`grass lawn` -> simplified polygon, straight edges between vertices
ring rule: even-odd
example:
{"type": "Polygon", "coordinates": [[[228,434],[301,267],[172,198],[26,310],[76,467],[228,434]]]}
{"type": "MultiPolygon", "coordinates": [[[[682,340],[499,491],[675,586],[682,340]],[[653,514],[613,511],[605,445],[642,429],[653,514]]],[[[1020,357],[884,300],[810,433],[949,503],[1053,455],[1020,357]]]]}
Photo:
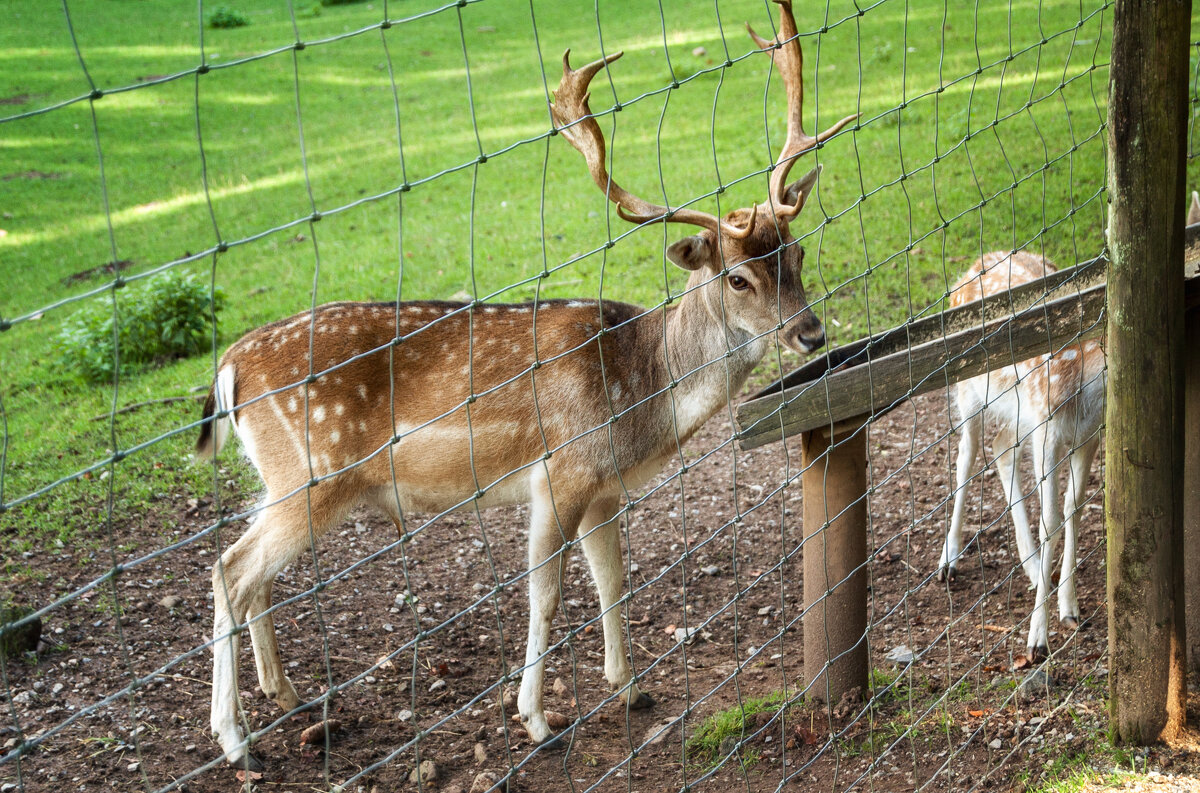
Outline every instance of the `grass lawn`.
{"type": "MultiPolygon", "coordinates": [[[[764,198],[768,167],[785,128],[783,88],[741,27],[745,20],[769,36],[775,7],[762,1],[579,3],[486,0],[441,8],[425,0],[333,6],[230,0],[250,24],[233,29],[210,29],[190,4],[99,0],[69,1],[70,25],[60,4],[16,0],[0,29],[0,250],[5,286],[0,296],[0,396],[5,442],[0,473],[1,529],[9,575],[24,572],[17,550],[50,537],[69,542],[109,514],[144,515],[160,493],[207,492],[244,472],[232,454],[217,469],[188,463],[199,406],[190,398],[112,415],[113,408],[180,395],[210,382],[219,351],[246,330],[328,300],[473,297],[498,301],[595,295],[655,305],[686,280],[663,256],[665,245],[689,232],[673,225],[631,229],[593,186],[578,154],[550,132],[546,92],[557,83],[561,52],[572,47],[576,66],[620,48],[626,56],[595,80],[592,104],[607,132],[614,179],[650,199],[723,212],[764,198]],[[127,262],[122,276],[132,281],[165,267],[210,277],[229,297],[214,352],[120,379],[116,387],[85,385],[61,364],[55,339],[65,319],[87,303],[121,304],[109,262],[127,262]]],[[[1098,253],[1105,205],[1103,147],[1111,9],[1096,0],[972,4],[892,1],[855,5],[839,0],[796,7],[806,53],[807,125],[811,132],[850,112],[863,121],[805,159],[825,164],[819,192],[792,229],[808,248],[806,284],[836,345],[937,308],[949,284],[981,251],[1031,247],[1065,266],[1098,253]]]]}

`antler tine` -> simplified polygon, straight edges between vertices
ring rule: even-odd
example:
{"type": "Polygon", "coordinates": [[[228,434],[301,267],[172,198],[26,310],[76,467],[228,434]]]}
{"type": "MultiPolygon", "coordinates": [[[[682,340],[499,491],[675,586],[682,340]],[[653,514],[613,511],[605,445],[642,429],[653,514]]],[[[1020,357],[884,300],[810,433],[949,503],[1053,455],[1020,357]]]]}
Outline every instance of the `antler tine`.
{"type": "Polygon", "coordinates": [[[671,210],[644,200],[627,191],[611,179],[606,169],[606,149],[603,134],[589,107],[590,94],[587,90],[591,80],[599,70],[622,56],[620,51],[576,69],[570,68],[568,48],[563,55],[563,75],[557,89],[552,92],[554,100],[551,111],[559,131],[584,157],[594,182],[617,207],[618,215],[631,223],[672,222],[691,224],[736,238],[745,238],[753,229],[754,214],[748,227],[739,228],[703,211],[686,208],[671,210]]]}
{"type": "Polygon", "coordinates": [[[775,39],[767,40],[758,35],[747,22],[747,31],[760,49],[769,50],[772,59],[785,84],[788,106],[787,137],[770,177],[770,199],[777,207],[776,214],[782,219],[791,219],[797,215],[803,202],[788,204],[785,200],[787,176],[796,160],[802,155],[830,137],[858,118],[859,114],[847,116],[816,136],[807,135],[803,127],[803,54],[790,0],[773,0],[781,7],[779,33],[775,39]]]}

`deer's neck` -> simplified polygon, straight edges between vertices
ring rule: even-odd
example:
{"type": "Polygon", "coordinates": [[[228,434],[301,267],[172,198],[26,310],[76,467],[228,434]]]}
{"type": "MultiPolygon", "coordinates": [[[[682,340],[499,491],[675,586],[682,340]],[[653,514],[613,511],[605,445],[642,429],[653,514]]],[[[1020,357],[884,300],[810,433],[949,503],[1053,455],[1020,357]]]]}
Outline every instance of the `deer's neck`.
{"type": "MultiPolygon", "coordinates": [[[[666,312],[665,328],[660,324],[658,355],[664,362],[668,383],[673,379],[678,384],[672,391],[675,426],[681,440],[686,440],[716,412],[734,398],[766,351],[766,339],[751,339],[749,335],[726,326],[710,312],[705,304],[705,286],[688,291],[680,300],[678,306],[666,312]]],[[[655,318],[660,323],[664,323],[663,318],[655,318]]]]}

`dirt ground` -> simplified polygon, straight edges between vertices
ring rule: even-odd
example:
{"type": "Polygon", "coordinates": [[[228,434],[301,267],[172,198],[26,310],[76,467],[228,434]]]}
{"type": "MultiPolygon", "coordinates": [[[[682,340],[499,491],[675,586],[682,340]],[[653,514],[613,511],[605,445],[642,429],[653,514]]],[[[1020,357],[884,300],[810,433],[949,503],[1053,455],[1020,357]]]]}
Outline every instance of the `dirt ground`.
{"type": "MultiPolygon", "coordinates": [[[[1065,776],[1086,759],[1102,769],[1118,764],[1159,774],[1136,781],[1152,790],[1191,790],[1200,755],[1183,746],[1108,756],[1095,754],[1106,719],[1104,532],[1097,460],[1079,534],[1078,594],[1085,625],[1070,633],[1051,617],[1051,660],[1039,670],[1023,658],[1032,597],[1019,570],[1001,488],[990,470],[971,486],[969,526],[980,532],[950,586],[934,577],[952,494],[954,451],[946,399],[936,394],[902,406],[869,427],[869,574],[872,690],[829,706],[803,692],[800,457],[798,440],[741,453],[731,447],[729,415],[716,416],[686,448],[687,474],[661,477],[629,513],[624,533],[632,593],[626,610],[633,663],[656,707],[627,713],[605,683],[597,601],[582,554],[573,548],[565,561],[564,596],[546,676],[546,706],[574,725],[562,749],[535,748],[513,717],[515,698],[504,674],[520,669],[526,628],[525,507],[456,514],[432,523],[404,546],[382,515],[359,511],[280,576],[274,602],[296,597],[320,579],[337,578],[317,596],[300,597],[275,613],[284,665],[302,697],[312,699],[335,687],[326,715],[339,723],[329,743],[301,744],[301,732],[324,714],[286,719],[260,694],[249,649],[243,646],[240,685],[245,717],[262,734],[253,747],[267,769],[243,783],[256,790],[298,793],[344,784],[345,791],[470,790],[569,791],[971,790],[1029,789],[1065,776]],[[684,747],[710,715],[769,695],[788,705],[753,716],[705,758],[684,747]],[[907,650],[916,655],[911,664],[892,661],[907,650]],[[676,637],[680,628],[695,632],[686,644],[676,637]]],[[[167,495],[158,512],[116,528],[115,558],[124,564],[174,542],[182,544],[53,610],[43,632],[52,648],[5,664],[0,756],[41,735],[36,750],[0,765],[1,790],[142,790],[229,791],[242,786],[208,735],[212,566],[217,546],[212,534],[184,543],[215,520],[212,503],[167,495]]],[[[69,548],[39,550],[31,562],[48,577],[22,584],[21,598],[38,606],[103,574],[113,557],[87,562],[69,548]]]]}

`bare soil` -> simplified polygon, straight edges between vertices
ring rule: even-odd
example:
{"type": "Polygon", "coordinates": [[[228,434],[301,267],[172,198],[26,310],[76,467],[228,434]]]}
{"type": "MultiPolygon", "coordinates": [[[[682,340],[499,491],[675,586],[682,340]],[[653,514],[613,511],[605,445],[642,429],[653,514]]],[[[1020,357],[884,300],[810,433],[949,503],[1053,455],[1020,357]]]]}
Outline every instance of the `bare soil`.
{"type": "MultiPolygon", "coordinates": [[[[573,724],[561,748],[534,747],[516,720],[512,684],[522,663],[526,626],[525,507],[456,514],[434,522],[402,546],[389,520],[360,511],[284,572],[274,588],[278,603],[336,576],[317,596],[301,596],[275,613],[284,665],[303,698],[338,689],[314,714],[285,719],[260,693],[248,647],[241,656],[241,701],[266,772],[240,783],[256,790],[300,793],[346,783],[345,791],[470,790],[480,773],[490,772],[512,791],[822,790],[1005,790],[1038,787],[1088,760],[1103,768],[1114,761],[1094,754],[1105,724],[1106,648],[1104,527],[1097,461],[1080,530],[1078,590],[1085,625],[1069,633],[1052,618],[1051,660],[1039,669],[1023,657],[1033,595],[1019,570],[1001,488],[989,470],[971,485],[970,527],[979,533],[951,585],[934,576],[952,497],[955,439],[943,395],[916,399],[868,427],[872,691],[825,705],[803,681],[800,455],[796,439],[744,453],[732,447],[728,414],[716,417],[685,449],[687,473],[661,477],[629,512],[623,532],[632,592],[627,607],[628,649],[655,708],[629,713],[607,688],[594,590],[579,548],[567,552],[562,607],[546,676],[546,706],[573,724]],[[714,713],[782,692],[788,706],[756,716],[720,746],[716,762],[690,754],[684,742],[714,713]],[[326,716],[338,723],[328,742],[301,743],[301,732],[326,716]],[[902,645],[917,655],[911,666],[887,660],[902,645]],[[412,773],[424,760],[432,778],[418,783],[412,773]],[[687,644],[676,640],[678,628],[697,629],[687,644]]],[[[228,791],[240,787],[238,773],[221,762],[208,730],[211,613],[210,568],[219,550],[214,533],[195,536],[217,518],[211,501],[165,496],[156,512],[96,534],[110,553],[84,554],[79,548],[41,549],[30,561],[44,577],[10,583],[22,601],[40,606],[156,549],[183,544],[108,579],[47,615],[44,637],[54,646],[4,665],[0,757],[33,739],[37,748],[0,766],[0,785],[17,783],[30,791],[73,789],[228,791]]],[[[1162,784],[1188,790],[1200,756],[1181,745],[1129,755],[1140,770],[1158,769],[1162,784]]],[[[224,529],[227,545],[242,528],[224,529]]]]}

